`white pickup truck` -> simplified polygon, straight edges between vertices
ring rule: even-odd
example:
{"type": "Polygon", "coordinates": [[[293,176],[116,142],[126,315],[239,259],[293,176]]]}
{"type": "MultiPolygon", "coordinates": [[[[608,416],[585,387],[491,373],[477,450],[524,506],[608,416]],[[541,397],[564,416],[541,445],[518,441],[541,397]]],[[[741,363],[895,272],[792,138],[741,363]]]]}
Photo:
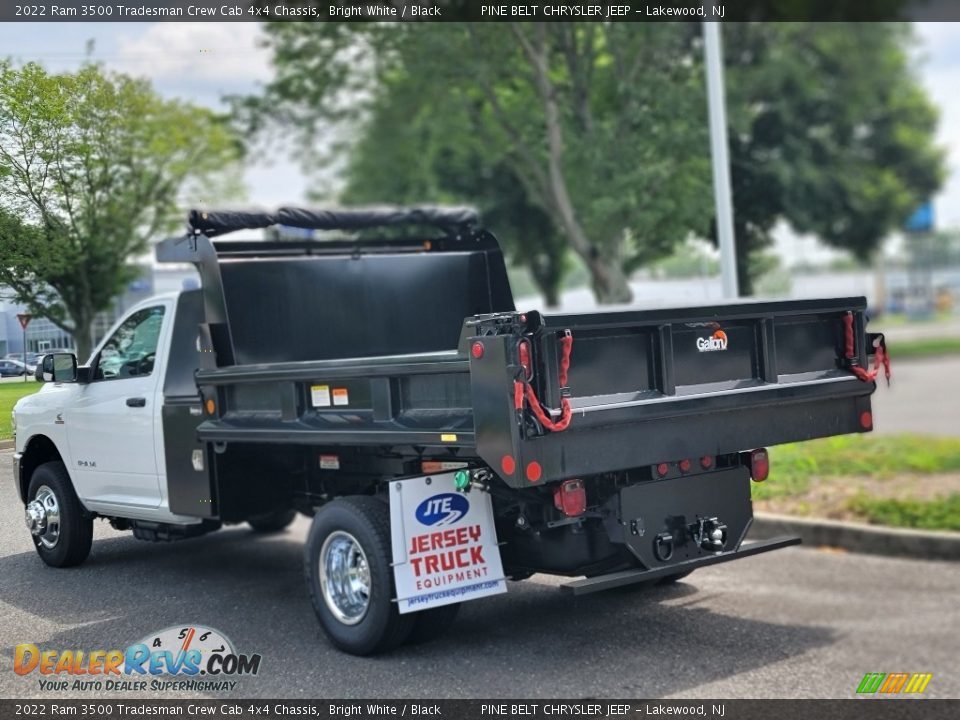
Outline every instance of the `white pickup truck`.
{"type": "Polygon", "coordinates": [[[29,531],[41,558],[51,566],[79,565],[89,554],[96,517],[147,540],[180,540],[243,521],[260,531],[283,530],[300,513],[313,517],[305,552],[305,576],[317,617],[334,645],[364,655],[437,634],[452,620],[459,602],[505,591],[507,583],[541,571],[576,578],[562,587],[576,594],[653,580],[672,581],[698,568],[796,544],[796,537],[745,544],[752,517],[750,482],[767,479],[767,445],[873,429],[870,398],[884,353],[881,337],[865,333],[864,298],[745,303],[721,306],[560,315],[516,311],[499,245],[468,210],[317,210],[286,208],[274,213],[192,213],[189,233],[159,243],[160,261],[195,263],[202,288],[146,300],[121,317],[82,368],[71,353],[46,355],[36,371],[45,386],[16,404],[14,472],[29,531]],[[274,224],[350,231],[409,224],[441,230],[428,235],[257,242],[211,239],[231,231],[274,224]]]}

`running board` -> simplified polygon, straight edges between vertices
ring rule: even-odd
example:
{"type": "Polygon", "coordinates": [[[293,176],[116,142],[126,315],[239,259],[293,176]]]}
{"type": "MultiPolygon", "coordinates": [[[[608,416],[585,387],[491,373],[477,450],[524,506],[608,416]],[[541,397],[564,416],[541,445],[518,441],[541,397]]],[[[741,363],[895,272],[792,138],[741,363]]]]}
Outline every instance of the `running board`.
{"type": "Polygon", "coordinates": [[[703,567],[722,563],[782,548],[801,544],[801,537],[782,536],[768,540],[744,544],[737,550],[682,562],[651,570],[628,570],[584,579],[561,585],[560,588],[575,595],[582,595],[661,578],[703,567]]]}

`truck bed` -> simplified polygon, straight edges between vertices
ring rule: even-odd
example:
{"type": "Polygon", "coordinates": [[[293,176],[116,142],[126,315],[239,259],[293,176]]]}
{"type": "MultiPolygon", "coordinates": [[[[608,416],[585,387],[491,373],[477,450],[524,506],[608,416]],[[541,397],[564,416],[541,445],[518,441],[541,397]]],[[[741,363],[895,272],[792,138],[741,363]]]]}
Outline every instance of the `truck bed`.
{"type": "Polygon", "coordinates": [[[258,445],[270,445],[304,475],[308,495],[327,478],[324,455],[355,456],[352,469],[334,472],[331,483],[350,477],[365,481],[421,470],[421,461],[448,461],[491,470],[514,489],[638,468],[715,458],[768,445],[871,430],[870,397],[875,383],[860,380],[850,366],[867,367],[872,350],[863,298],[733,303],[714,306],[560,314],[516,311],[498,241],[461,211],[318,211],[282,209],[274,213],[191,213],[191,233],[159,244],[158,260],[194,263],[203,283],[194,319],[184,318],[183,356],[172,363],[184,369],[186,382],[165,390],[165,433],[181,440],[167,450],[172,508],[196,508],[199,498],[214,497],[202,510],[214,515],[221,464],[232,463],[234,474],[256,459],[258,445]],[[216,240],[222,232],[278,224],[323,229],[370,227],[431,220],[440,234],[263,242],[216,240]],[[210,487],[199,481],[193,454],[212,452],[210,487]],[[568,334],[573,339],[565,388],[560,380],[568,334]],[[566,403],[570,411],[558,425],[558,413],[566,403]]]}
{"type": "MultiPolygon", "coordinates": [[[[844,316],[851,312],[863,338],[864,297],[825,300],[741,303],[720,306],[575,314],[503,313],[466,319],[458,350],[408,355],[242,365],[198,371],[197,382],[205,396],[217,397],[220,411],[198,427],[200,440],[323,445],[409,445],[466,456],[479,456],[510,485],[517,487],[688,458],[710,456],[817,437],[869,430],[870,395],[875,384],[861,381],[847,369],[843,346],[844,316]],[[562,390],[558,384],[559,338],[568,331],[573,335],[568,394],[574,417],[565,432],[552,432],[518,420],[513,387],[519,372],[518,342],[531,341],[537,392],[545,407],[559,408],[562,390]],[[315,388],[344,391],[345,405],[316,405],[315,388]],[[469,348],[482,343],[483,356],[473,358],[469,348]],[[724,346],[710,340],[720,329],[725,336],[724,346]]],[[[856,348],[861,365],[867,364],[866,347],[856,348]]]]}

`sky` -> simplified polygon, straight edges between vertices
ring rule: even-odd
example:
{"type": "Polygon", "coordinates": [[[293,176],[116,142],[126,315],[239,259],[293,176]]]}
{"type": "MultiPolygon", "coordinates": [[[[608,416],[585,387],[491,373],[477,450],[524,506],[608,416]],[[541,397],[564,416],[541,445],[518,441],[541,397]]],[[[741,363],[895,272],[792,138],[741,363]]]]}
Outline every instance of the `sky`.
{"type": "MultiPolygon", "coordinates": [[[[0,23],[0,57],[9,56],[19,61],[39,61],[51,70],[74,69],[86,59],[88,42],[93,41],[92,58],[115,70],[149,78],[160,93],[222,110],[224,95],[252,93],[271,77],[269,53],[256,43],[262,31],[256,23],[0,23]]],[[[934,199],[937,227],[960,228],[960,47],[960,23],[920,23],[916,27],[919,43],[916,49],[918,74],[941,111],[939,140],[948,150],[949,179],[942,193],[934,199]]],[[[273,206],[303,202],[309,183],[292,157],[281,151],[269,160],[257,158],[245,172],[248,201],[253,205],[273,206]]],[[[785,252],[814,253],[811,242],[787,237],[785,252]]]]}

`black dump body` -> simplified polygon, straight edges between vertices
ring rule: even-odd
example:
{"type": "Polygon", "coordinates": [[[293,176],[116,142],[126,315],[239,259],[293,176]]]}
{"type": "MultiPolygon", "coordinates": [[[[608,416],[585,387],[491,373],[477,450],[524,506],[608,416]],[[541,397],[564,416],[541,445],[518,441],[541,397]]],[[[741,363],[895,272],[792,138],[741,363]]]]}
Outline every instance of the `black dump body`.
{"type": "MultiPolygon", "coordinates": [[[[668,463],[667,478],[677,477],[679,460],[729,457],[757,447],[871,429],[870,398],[875,383],[861,381],[850,370],[851,363],[867,366],[872,339],[865,333],[864,299],[737,303],[718,306],[578,314],[516,312],[500,247],[469,211],[426,209],[343,211],[282,210],[275,213],[193,213],[189,234],[162,242],[157,251],[160,261],[195,263],[203,280],[199,364],[193,397],[167,393],[165,415],[171,509],[188,514],[238,518],[288,491],[320,500],[367,483],[420,472],[427,462],[463,463],[472,468],[489,468],[507,492],[542,488],[570,478],[592,478],[599,488],[610,474],[633,472],[610,487],[656,478],[651,468],[668,463]],[[213,238],[233,230],[276,225],[348,231],[329,240],[239,241],[213,238]],[[278,477],[277,462],[288,468],[283,480],[240,501],[226,490],[239,474],[278,477]],[[199,483],[185,448],[170,449],[173,438],[209,453],[210,485],[199,483]],[[571,418],[566,429],[549,429],[561,417],[554,411],[569,401],[571,418]],[[567,388],[560,385],[567,336],[572,337],[567,388]],[[537,419],[526,391],[546,408],[548,423],[537,419]],[[847,357],[848,324],[853,322],[853,359],[847,357]],[[390,236],[352,236],[386,226],[390,236]],[[395,235],[403,226],[418,227],[416,235],[395,235]],[[187,409],[202,402],[203,417],[187,409]],[[214,498],[197,511],[198,498],[214,498]]],[[[715,471],[739,478],[744,470],[731,460],[715,471]]],[[[738,525],[739,534],[749,525],[749,489],[738,525]]],[[[691,497],[711,492],[689,479],[691,497]]],[[[650,495],[637,499],[638,506],[659,500],[650,495]]],[[[621,507],[634,502],[623,493],[621,507]]]]}

